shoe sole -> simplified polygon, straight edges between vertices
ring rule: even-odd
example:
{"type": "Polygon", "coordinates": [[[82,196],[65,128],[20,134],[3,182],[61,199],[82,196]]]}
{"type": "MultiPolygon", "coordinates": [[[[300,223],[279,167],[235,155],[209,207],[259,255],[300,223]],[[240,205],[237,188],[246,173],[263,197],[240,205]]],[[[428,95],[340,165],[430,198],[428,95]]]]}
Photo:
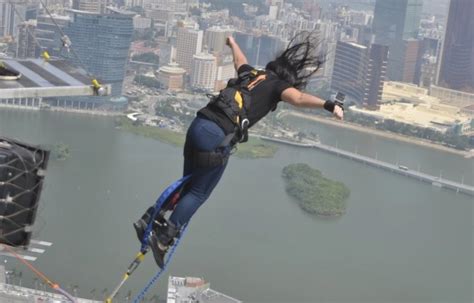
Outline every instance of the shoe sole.
{"type": "Polygon", "coordinates": [[[138,221],[133,223],[133,226],[136,232],[137,237],[140,242],[141,243],[142,243],[144,235],[147,225],[143,219],[139,219],[138,221]]]}
{"type": "Polygon", "coordinates": [[[159,268],[163,269],[164,265],[164,258],[166,254],[166,251],[161,250],[159,247],[158,243],[158,239],[154,233],[151,237],[150,242],[149,244],[153,253],[154,258],[159,268]]]}
{"type": "MultiPolygon", "coordinates": [[[[164,265],[164,258],[166,254],[166,251],[161,250],[158,245],[158,240],[155,233],[153,232],[152,232],[148,242],[148,244],[151,248],[155,261],[160,268],[163,269],[164,265]]],[[[142,244],[144,234],[146,229],[147,225],[143,219],[139,219],[138,221],[133,223],[133,226],[136,232],[137,237],[142,244]]]]}

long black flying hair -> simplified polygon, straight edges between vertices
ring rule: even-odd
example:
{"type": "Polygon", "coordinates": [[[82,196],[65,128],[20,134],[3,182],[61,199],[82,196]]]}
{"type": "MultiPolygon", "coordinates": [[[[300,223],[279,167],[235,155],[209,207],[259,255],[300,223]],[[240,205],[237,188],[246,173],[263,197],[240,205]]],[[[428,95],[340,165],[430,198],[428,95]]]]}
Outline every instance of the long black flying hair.
{"type": "Polygon", "coordinates": [[[269,70],[273,72],[281,79],[288,82],[289,84],[298,89],[303,89],[307,86],[308,81],[318,70],[324,62],[324,55],[320,54],[320,42],[318,36],[313,32],[304,31],[295,35],[290,41],[287,47],[277,58],[266,65],[266,70],[269,70]]]}

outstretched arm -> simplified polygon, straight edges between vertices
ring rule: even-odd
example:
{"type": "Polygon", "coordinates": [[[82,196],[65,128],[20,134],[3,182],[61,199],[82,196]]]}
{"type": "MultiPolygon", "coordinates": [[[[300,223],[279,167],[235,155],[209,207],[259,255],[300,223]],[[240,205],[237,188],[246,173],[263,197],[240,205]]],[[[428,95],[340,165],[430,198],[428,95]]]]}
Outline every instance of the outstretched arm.
{"type": "Polygon", "coordinates": [[[245,56],[236,42],[232,36],[228,36],[226,43],[231,49],[233,54],[235,71],[238,71],[240,67],[241,66],[248,63],[246,56],[245,56]]]}
{"type": "Polygon", "coordinates": [[[326,101],[318,97],[308,94],[302,92],[295,88],[291,87],[284,90],[281,95],[282,100],[292,105],[297,107],[308,108],[323,108],[333,113],[335,117],[342,120],[343,118],[343,110],[340,106],[331,104],[330,105],[331,101],[326,101]]]}

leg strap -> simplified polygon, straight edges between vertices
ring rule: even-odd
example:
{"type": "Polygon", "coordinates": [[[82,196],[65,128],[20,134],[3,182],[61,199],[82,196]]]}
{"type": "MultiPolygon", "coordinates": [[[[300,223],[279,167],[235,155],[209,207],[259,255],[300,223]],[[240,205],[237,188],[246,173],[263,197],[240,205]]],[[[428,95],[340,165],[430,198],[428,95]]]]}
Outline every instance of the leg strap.
{"type": "Polygon", "coordinates": [[[228,160],[229,156],[230,155],[225,155],[222,151],[218,150],[216,151],[205,152],[201,151],[193,151],[193,154],[192,154],[194,166],[197,168],[211,168],[220,166],[226,164],[228,160]]]}

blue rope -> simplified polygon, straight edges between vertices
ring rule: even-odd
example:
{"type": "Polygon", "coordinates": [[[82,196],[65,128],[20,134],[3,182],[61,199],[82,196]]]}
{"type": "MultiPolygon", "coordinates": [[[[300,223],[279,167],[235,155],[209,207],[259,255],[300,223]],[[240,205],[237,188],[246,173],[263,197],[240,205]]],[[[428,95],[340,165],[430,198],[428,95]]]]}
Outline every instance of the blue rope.
{"type": "Polygon", "coordinates": [[[136,303],[141,303],[144,298],[146,294],[153,285],[160,277],[162,273],[166,271],[167,267],[173,256],[177,247],[179,244],[186,231],[187,223],[183,228],[180,236],[172,247],[169,253],[169,255],[163,267],[164,268],[160,270],[151,278],[147,284],[140,292],[136,297],[133,302],[136,303]]]}
{"type": "Polygon", "coordinates": [[[148,224],[143,236],[141,248],[141,252],[143,252],[147,249],[148,245],[149,235],[152,229],[153,223],[161,208],[164,203],[170,196],[174,192],[186,182],[190,179],[191,175],[188,175],[183,177],[168,187],[163,192],[157,200],[154,206],[153,213],[150,221],[148,224]]]}
{"type": "MultiPolygon", "coordinates": [[[[163,192],[157,200],[154,206],[153,213],[151,219],[146,228],[142,241],[141,252],[143,252],[148,248],[149,235],[152,229],[153,223],[161,208],[167,199],[179,188],[190,179],[191,175],[188,175],[183,177],[168,187],[163,192]]],[[[158,280],[161,275],[166,269],[180,241],[186,230],[187,223],[186,225],[184,225],[180,236],[170,250],[169,255],[162,269],[157,272],[157,273],[148,283],[137,296],[134,300],[135,303],[141,302],[148,291],[154,283],[158,280]]]]}

